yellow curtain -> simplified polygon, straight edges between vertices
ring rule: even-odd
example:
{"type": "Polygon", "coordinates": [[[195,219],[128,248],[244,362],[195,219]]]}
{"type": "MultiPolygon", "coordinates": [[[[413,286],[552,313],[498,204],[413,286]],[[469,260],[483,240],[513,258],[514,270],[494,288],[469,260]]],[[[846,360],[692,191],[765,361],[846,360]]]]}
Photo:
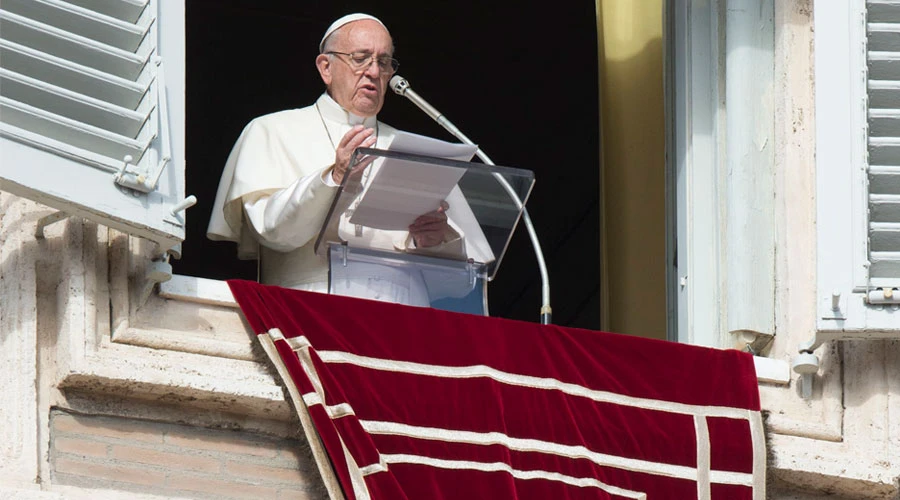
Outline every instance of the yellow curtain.
{"type": "Polygon", "coordinates": [[[663,53],[663,26],[664,0],[596,0],[599,53],[601,117],[601,239],[602,265],[601,320],[603,328],[611,331],[664,339],[666,334],[665,177],[665,143],[663,53]]]}

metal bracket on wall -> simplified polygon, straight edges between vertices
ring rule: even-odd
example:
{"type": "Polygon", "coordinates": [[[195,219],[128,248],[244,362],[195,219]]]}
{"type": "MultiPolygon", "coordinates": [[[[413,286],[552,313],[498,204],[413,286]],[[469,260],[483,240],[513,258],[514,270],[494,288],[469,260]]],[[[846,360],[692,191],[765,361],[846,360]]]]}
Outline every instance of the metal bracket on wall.
{"type": "Polygon", "coordinates": [[[900,335],[895,331],[817,331],[813,337],[799,345],[798,352],[793,361],[793,370],[801,376],[801,389],[804,399],[811,397],[812,391],[813,377],[818,373],[819,362],[818,357],[812,352],[824,344],[831,341],[870,340],[899,339],[900,335]]]}
{"type": "Polygon", "coordinates": [[[36,226],[34,235],[36,239],[45,239],[44,228],[49,225],[56,223],[71,217],[71,214],[61,211],[57,211],[38,220],[36,226]]]}

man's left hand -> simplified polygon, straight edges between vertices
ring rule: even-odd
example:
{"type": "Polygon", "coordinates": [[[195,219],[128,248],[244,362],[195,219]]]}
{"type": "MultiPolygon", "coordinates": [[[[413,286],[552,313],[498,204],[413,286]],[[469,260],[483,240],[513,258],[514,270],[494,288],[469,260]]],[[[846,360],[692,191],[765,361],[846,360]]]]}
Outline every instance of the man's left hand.
{"type": "Polygon", "coordinates": [[[419,216],[409,227],[409,231],[417,248],[426,248],[435,246],[444,242],[445,236],[451,229],[447,221],[446,211],[450,206],[443,200],[440,207],[436,210],[419,216]]]}

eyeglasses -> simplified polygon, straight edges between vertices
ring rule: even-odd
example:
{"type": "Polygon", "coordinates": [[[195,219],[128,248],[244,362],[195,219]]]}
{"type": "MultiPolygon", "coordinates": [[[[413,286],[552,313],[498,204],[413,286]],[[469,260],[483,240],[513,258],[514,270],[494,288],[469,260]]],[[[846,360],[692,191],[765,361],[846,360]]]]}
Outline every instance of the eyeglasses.
{"type": "Polygon", "coordinates": [[[361,73],[370,67],[373,61],[377,61],[378,66],[381,72],[392,74],[396,72],[399,66],[399,62],[394,58],[387,56],[383,56],[377,57],[370,53],[366,52],[359,52],[347,53],[334,51],[330,51],[325,53],[331,55],[342,55],[348,57],[348,64],[354,72],[361,73]]]}

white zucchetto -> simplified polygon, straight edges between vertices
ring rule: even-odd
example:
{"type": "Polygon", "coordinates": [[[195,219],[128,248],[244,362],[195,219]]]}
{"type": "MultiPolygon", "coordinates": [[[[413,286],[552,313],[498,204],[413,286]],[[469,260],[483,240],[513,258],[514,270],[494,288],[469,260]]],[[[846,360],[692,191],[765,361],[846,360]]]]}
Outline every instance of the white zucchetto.
{"type": "Polygon", "coordinates": [[[363,20],[372,20],[377,22],[383,26],[387,31],[387,27],[380,20],[373,16],[361,13],[356,13],[352,14],[349,14],[342,17],[333,22],[326,31],[320,42],[319,47],[320,53],[323,51],[325,42],[332,33],[345,25],[352,22],[363,20]]]}

